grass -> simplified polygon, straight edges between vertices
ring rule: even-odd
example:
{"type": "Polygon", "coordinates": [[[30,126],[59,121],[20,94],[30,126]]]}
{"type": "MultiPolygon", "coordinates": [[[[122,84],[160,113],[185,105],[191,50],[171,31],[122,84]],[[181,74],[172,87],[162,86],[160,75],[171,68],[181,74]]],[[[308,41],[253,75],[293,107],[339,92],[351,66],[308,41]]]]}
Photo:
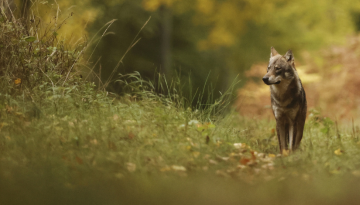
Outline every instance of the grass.
{"type": "Polygon", "coordinates": [[[214,103],[200,104],[201,97],[183,97],[181,93],[182,81],[167,82],[161,78],[156,83],[143,80],[137,73],[119,76],[117,80],[124,88],[121,96],[96,89],[94,84],[82,79],[78,71],[83,66],[81,60],[86,47],[86,43],[68,47],[50,33],[41,35],[26,30],[19,20],[15,22],[3,20],[0,27],[1,64],[0,112],[0,204],[195,204],[320,204],[354,204],[358,201],[360,149],[359,134],[352,126],[340,125],[328,118],[324,118],[315,110],[310,111],[300,150],[287,156],[279,156],[274,120],[251,119],[240,116],[229,108],[233,86],[214,103]],[[194,100],[200,102],[194,108],[188,107],[194,100]],[[164,94],[156,94],[153,90],[160,90],[164,94]]]}

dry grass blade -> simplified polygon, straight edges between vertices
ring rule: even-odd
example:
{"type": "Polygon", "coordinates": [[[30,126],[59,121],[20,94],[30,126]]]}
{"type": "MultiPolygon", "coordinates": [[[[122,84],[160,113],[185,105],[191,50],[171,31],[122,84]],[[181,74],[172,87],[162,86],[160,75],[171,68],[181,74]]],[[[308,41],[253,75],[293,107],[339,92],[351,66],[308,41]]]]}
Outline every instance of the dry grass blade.
{"type": "Polygon", "coordinates": [[[106,88],[110,82],[118,68],[123,61],[123,60],[126,55],[131,49],[132,48],[139,42],[141,38],[137,39],[137,38],[140,33],[144,28],[150,20],[151,19],[151,15],[146,22],[143,25],[139,31],[136,35],[124,54],[118,62],[116,66],[115,67],[107,80],[104,84],[104,87],[102,88],[106,88]]]}

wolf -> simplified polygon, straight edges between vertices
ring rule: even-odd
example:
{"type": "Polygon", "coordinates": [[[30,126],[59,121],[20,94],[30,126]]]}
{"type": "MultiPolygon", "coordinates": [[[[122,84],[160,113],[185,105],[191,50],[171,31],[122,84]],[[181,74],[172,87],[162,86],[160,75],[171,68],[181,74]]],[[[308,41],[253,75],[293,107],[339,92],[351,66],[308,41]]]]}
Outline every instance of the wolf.
{"type": "Polygon", "coordinates": [[[276,128],[280,151],[282,153],[286,150],[293,151],[297,149],[303,136],[303,132],[307,110],[306,94],[296,70],[294,56],[291,50],[288,50],[286,54],[282,56],[272,47],[271,48],[270,60],[267,68],[267,72],[262,80],[266,84],[270,86],[271,98],[271,105],[276,121],[276,128]]]}

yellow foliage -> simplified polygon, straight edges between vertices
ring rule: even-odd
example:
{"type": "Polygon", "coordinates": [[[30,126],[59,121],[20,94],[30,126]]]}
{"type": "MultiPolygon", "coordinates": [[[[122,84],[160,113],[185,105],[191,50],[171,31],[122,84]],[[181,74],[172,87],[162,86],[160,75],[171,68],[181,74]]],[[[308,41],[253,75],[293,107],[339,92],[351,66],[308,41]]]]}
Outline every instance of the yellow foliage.
{"type": "Polygon", "coordinates": [[[289,150],[282,150],[282,156],[288,156],[289,154],[289,150]]]}
{"type": "Polygon", "coordinates": [[[165,6],[170,7],[178,0],[143,0],[143,2],[142,3],[144,8],[149,11],[153,11],[157,10],[160,6],[164,5],[165,6]]]}
{"type": "Polygon", "coordinates": [[[275,158],[276,156],[273,154],[269,154],[267,155],[271,158],[275,158]]]}
{"type": "Polygon", "coordinates": [[[214,48],[221,46],[228,46],[232,45],[235,41],[235,37],[225,28],[221,26],[217,27],[216,27],[211,30],[209,36],[207,40],[203,40],[198,43],[198,49],[201,50],[206,50],[216,47],[214,48]]]}
{"type": "Polygon", "coordinates": [[[197,0],[197,10],[202,13],[207,15],[211,14],[214,10],[215,5],[214,0],[197,0]]]}
{"type": "Polygon", "coordinates": [[[317,82],[321,81],[322,78],[321,77],[318,73],[310,73],[312,74],[306,73],[307,67],[308,66],[300,66],[297,68],[297,72],[303,84],[314,83],[312,82],[317,82]]]}
{"type": "Polygon", "coordinates": [[[17,85],[21,83],[21,79],[19,78],[18,78],[14,81],[15,85],[17,85]]]}
{"type": "Polygon", "coordinates": [[[50,3],[46,1],[38,2],[34,3],[31,9],[33,9],[34,15],[41,18],[41,22],[44,22],[46,25],[42,28],[45,30],[52,26],[57,28],[56,34],[58,40],[63,39],[69,42],[69,43],[78,41],[88,34],[86,27],[90,24],[96,20],[102,9],[95,7],[91,6],[91,0],[76,1],[76,5],[73,1],[63,0],[65,1],[55,1],[55,3],[50,3]]]}

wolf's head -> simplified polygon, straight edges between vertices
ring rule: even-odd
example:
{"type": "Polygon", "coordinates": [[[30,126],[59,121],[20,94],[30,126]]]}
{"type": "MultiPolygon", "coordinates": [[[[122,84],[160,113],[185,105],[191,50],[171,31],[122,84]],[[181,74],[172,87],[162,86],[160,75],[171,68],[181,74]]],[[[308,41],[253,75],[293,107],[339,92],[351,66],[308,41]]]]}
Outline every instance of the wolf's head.
{"type": "Polygon", "coordinates": [[[283,81],[290,81],[295,78],[296,73],[294,61],[294,57],[291,50],[287,51],[287,53],[283,56],[278,53],[272,46],[271,48],[271,52],[270,59],[266,74],[263,78],[264,83],[268,85],[276,84],[280,84],[283,81]]]}

